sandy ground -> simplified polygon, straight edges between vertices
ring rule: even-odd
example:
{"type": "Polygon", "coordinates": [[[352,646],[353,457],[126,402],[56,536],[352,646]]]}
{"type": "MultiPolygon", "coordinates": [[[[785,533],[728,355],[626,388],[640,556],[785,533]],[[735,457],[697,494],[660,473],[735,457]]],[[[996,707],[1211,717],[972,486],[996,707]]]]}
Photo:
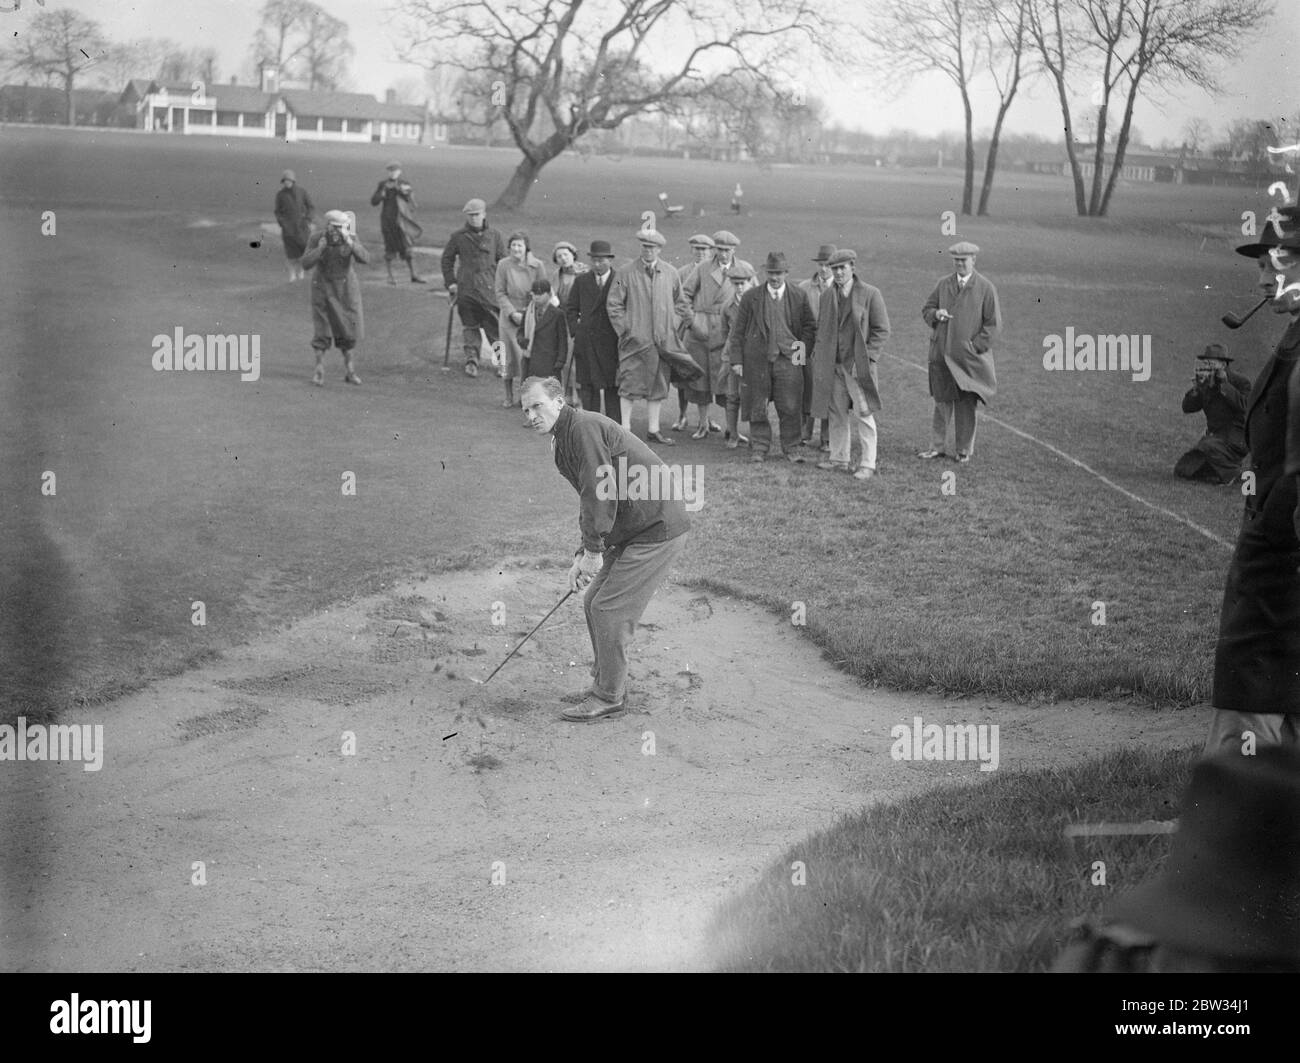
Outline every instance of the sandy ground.
{"type": "Polygon", "coordinates": [[[844,813],[948,779],[980,779],[976,763],[912,763],[890,759],[890,727],[919,715],[928,723],[998,723],[1001,772],[1061,764],[1130,742],[1160,749],[1198,741],[1205,714],[1092,703],[1026,707],[868,690],[834,669],[787,621],[742,602],[672,585],[662,588],[646,613],[634,652],[628,712],[588,725],[561,721],[559,697],[586,686],[589,648],[579,600],[572,598],[488,686],[476,686],[563,593],[563,572],[506,564],[496,571],[444,574],[310,617],[257,644],[116,703],[70,714],[62,722],[104,724],[105,765],[94,773],[75,763],[8,762],[0,776],[6,835],[17,843],[2,865],[7,919],[0,932],[5,970],[700,970],[702,932],[713,906],[802,837],[844,813]],[[504,606],[504,625],[491,623],[495,602],[504,606]],[[355,754],[344,754],[345,731],[355,735],[355,754]],[[199,861],[207,884],[192,884],[199,861]]]}

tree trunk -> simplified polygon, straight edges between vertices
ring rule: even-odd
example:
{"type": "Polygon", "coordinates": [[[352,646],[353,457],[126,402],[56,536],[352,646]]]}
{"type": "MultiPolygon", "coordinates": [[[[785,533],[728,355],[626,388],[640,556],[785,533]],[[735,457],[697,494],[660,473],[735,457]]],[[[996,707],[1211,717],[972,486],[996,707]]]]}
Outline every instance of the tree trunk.
{"type": "Polygon", "coordinates": [[[962,90],[962,95],[965,114],[965,168],[961,214],[968,217],[972,212],[975,157],[973,138],[973,114],[968,93],[964,84],[962,90]]]}
{"type": "MultiPolygon", "coordinates": [[[[1123,163],[1131,130],[1132,117],[1136,99],[1138,85],[1136,79],[1130,86],[1120,130],[1117,138],[1114,163],[1097,212],[1098,216],[1105,216],[1123,163]]],[[[1143,71],[1139,69],[1137,79],[1141,77],[1143,71]]]]}
{"type": "Polygon", "coordinates": [[[1056,84],[1063,120],[1065,144],[1075,195],[1076,211],[1078,216],[1087,216],[1087,207],[1085,198],[1084,183],[1074,143],[1072,122],[1064,79],[1055,69],[1051,73],[1056,84]]]}
{"type": "Polygon", "coordinates": [[[65,84],[66,118],[68,126],[71,127],[75,125],[75,105],[73,93],[73,82],[71,78],[67,78],[65,84]]]}
{"type": "Polygon", "coordinates": [[[1108,88],[1098,112],[1096,127],[1096,143],[1094,147],[1094,172],[1092,176],[1091,189],[1088,207],[1089,216],[1099,215],[1103,183],[1106,179],[1105,153],[1105,145],[1109,97],[1108,88]]]}
{"type": "Polygon", "coordinates": [[[978,216],[986,216],[988,212],[988,205],[992,190],[997,162],[1001,129],[1014,96],[1014,92],[1000,105],[987,152],[978,210],[978,216]]]}

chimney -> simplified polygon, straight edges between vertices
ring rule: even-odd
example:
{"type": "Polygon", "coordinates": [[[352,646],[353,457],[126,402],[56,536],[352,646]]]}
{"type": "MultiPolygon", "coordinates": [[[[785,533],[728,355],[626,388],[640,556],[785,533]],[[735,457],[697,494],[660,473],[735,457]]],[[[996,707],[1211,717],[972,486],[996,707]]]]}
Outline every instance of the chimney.
{"type": "Polygon", "coordinates": [[[278,80],[278,68],[275,64],[265,61],[259,64],[260,89],[263,93],[274,94],[279,91],[278,80]]]}
{"type": "Polygon", "coordinates": [[[392,88],[386,89],[385,100],[386,104],[396,104],[396,91],[392,88]]]}

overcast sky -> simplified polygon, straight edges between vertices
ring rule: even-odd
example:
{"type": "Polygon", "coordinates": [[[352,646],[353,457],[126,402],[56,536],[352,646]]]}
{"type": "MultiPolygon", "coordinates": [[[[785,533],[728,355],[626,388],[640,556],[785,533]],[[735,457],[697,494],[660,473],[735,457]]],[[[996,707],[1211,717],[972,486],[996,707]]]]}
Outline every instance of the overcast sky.
{"type": "MultiPolygon", "coordinates": [[[[1231,118],[1294,114],[1300,107],[1300,66],[1292,53],[1300,43],[1300,1],[1280,0],[1271,31],[1253,38],[1233,65],[1221,73],[1225,94],[1215,99],[1185,86],[1157,101],[1143,100],[1135,114],[1135,124],[1147,143],[1180,140],[1185,122],[1194,115],[1208,120],[1216,136],[1231,118]]],[[[68,6],[98,21],[112,40],[167,36],[186,47],[211,46],[218,51],[222,81],[244,70],[262,0],[46,0],[46,10],[68,6]]],[[[953,84],[937,74],[918,80],[907,92],[887,101],[874,91],[866,74],[859,71],[836,83],[813,75],[807,90],[826,99],[832,120],[877,133],[904,126],[925,132],[961,130],[960,102],[953,84]]],[[[385,89],[401,80],[422,77],[421,69],[396,63],[384,0],[320,0],[322,7],[348,23],[355,52],[349,88],[382,97],[385,89]]],[[[1059,138],[1061,122],[1053,91],[1047,82],[1038,82],[1020,93],[1008,119],[1008,129],[1059,138]]],[[[997,99],[984,86],[975,99],[975,129],[991,128],[997,99]]],[[[36,0],[23,0],[19,13],[0,13],[0,24],[21,32],[22,22],[40,10],[36,0]]],[[[871,0],[856,0],[855,9],[869,11],[871,0]]],[[[1086,103],[1087,86],[1080,86],[1079,102],[1086,103]]],[[[0,8],[10,8],[16,0],[0,0],[0,8]]],[[[1300,132],[1288,141],[1300,141],[1300,132]]]]}

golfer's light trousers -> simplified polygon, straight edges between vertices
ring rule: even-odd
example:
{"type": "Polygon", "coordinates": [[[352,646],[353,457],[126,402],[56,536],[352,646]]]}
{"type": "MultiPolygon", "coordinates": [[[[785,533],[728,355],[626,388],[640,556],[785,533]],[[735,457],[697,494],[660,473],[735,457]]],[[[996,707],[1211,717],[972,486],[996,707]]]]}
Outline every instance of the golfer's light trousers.
{"type": "Polygon", "coordinates": [[[875,470],[877,462],[877,427],[864,394],[854,375],[842,365],[837,365],[834,372],[829,409],[829,427],[830,461],[848,465],[851,459],[854,429],[860,440],[861,446],[860,467],[875,470]]]}
{"type": "Polygon", "coordinates": [[[651,598],[684,547],[686,538],[685,532],[668,541],[647,543],[632,542],[621,548],[606,550],[603,567],[590,584],[584,599],[584,610],[595,657],[594,693],[601,699],[611,703],[623,702],[628,669],[626,651],[636,627],[651,598]]]}

